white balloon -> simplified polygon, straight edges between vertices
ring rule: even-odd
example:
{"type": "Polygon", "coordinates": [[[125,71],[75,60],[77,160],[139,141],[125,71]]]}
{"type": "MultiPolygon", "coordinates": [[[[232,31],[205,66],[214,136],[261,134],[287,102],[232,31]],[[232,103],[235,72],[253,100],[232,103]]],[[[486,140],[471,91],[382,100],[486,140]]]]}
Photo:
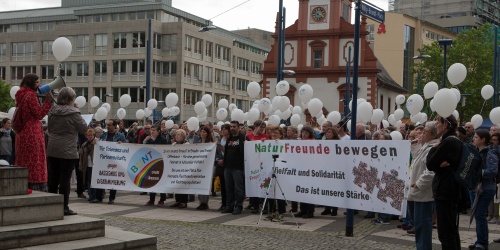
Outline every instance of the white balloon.
{"type": "Polygon", "coordinates": [[[288,109],[283,112],[282,113],[282,118],[283,120],[287,120],[289,117],[290,119],[291,113],[290,109],[288,109]]]}
{"type": "Polygon", "coordinates": [[[219,128],[219,130],[222,126],[222,125],[226,124],[224,122],[220,121],[217,123],[217,125],[219,128]]]}
{"type": "Polygon", "coordinates": [[[198,115],[201,117],[204,117],[202,116],[206,117],[208,113],[208,110],[205,108],[202,114],[198,115]]]}
{"type": "Polygon", "coordinates": [[[372,124],[376,124],[376,125],[380,123],[382,120],[384,116],[384,112],[380,109],[376,109],[374,110],[373,111],[373,112],[371,120],[370,120],[372,124]]]}
{"type": "Polygon", "coordinates": [[[292,113],[295,114],[300,114],[298,115],[302,114],[302,108],[299,106],[295,106],[294,108],[293,106],[292,113]]]}
{"type": "Polygon", "coordinates": [[[248,119],[251,120],[255,120],[259,119],[260,113],[260,111],[259,110],[255,108],[251,108],[248,112],[248,119]]]}
{"type": "Polygon", "coordinates": [[[81,108],[85,106],[86,102],[86,98],[83,96],[78,96],[75,100],[76,105],[77,103],[78,108],[81,108]]]}
{"type": "Polygon", "coordinates": [[[336,125],[340,122],[341,118],[341,114],[337,111],[333,111],[328,114],[326,119],[328,119],[326,120],[332,123],[332,125],[336,125]]]}
{"type": "Polygon", "coordinates": [[[304,124],[301,124],[297,125],[298,132],[300,133],[301,129],[302,131],[303,125],[304,124]]]}
{"type": "Polygon", "coordinates": [[[228,114],[227,110],[223,108],[221,108],[216,112],[216,116],[219,121],[226,119],[226,118],[228,114]]]}
{"type": "Polygon", "coordinates": [[[454,110],[452,114],[455,118],[457,120],[459,120],[459,114],[457,110],[454,110]]]}
{"type": "Polygon", "coordinates": [[[187,126],[189,130],[189,131],[193,131],[197,129],[199,125],[199,121],[198,118],[194,117],[190,117],[187,121],[186,124],[187,122],[187,126]]]}
{"type": "Polygon", "coordinates": [[[406,106],[410,114],[414,115],[420,112],[422,109],[424,105],[424,101],[422,97],[421,96],[417,94],[413,94],[408,98],[406,102],[406,106]]]}
{"type": "Polygon", "coordinates": [[[164,117],[168,117],[170,114],[170,109],[166,107],[162,109],[162,116],[164,117]]]}
{"type": "Polygon", "coordinates": [[[100,101],[99,97],[95,96],[93,96],[90,100],[91,107],[94,108],[98,105],[99,105],[100,101]]]}
{"type": "Polygon", "coordinates": [[[227,109],[229,104],[227,100],[228,99],[220,99],[218,103],[218,106],[219,110],[221,108],[227,109]]]}
{"type": "Polygon", "coordinates": [[[284,128],[287,126],[284,124],[280,124],[279,127],[283,129],[284,128]]]}
{"type": "Polygon", "coordinates": [[[387,120],[382,120],[382,126],[385,128],[389,127],[390,124],[389,123],[387,120]]]}
{"type": "Polygon", "coordinates": [[[126,115],[126,110],[123,108],[119,108],[117,111],[117,117],[120,119],[124,119],[126,115]]]}
{"type": "Polygon", "coordinates": [[[200,122],[204,122],[205,121],[207,117],[205,116],[201,116],[197,117],[199,121],[200,122]]]}
{"type": "Polygon", "coordinates": [[[427,122],[428,118],[426,113],[419,113],[421,114],[421,118],[420,123],[424,123],[427,122]]]}
{"type": "Polygon", "coordinates": [[[295,114],[291,116],[290,121],[291,125],[296,126],[297,126],[301,123],[301,119],[300,115],[296,114],[295,114]]]}
{"type": "Polygon", "coordinates": [[[11,107],[8,111],[8,116],[10,120],[12,120],[16,109],[15,107],[11,107]]]}
{"type": "Polygon", "coordinates": [[[174,105],[171,109],[171,112],[172,116],[176,116],[180,114],[180,110],[179,107],[175,106],[174,105]]]}
{"type": "Polygon", "coordinates": [[[306,103],[310,101],[313,96],[313,88],[308,84],[303,84],[299,89],[299,99],[304,103],[306,103]]]}
{"type": "Polygon", "coordinates": [[[459,102],[461,98],[461,94],[459,90],[456,88],[452,88],[450,89],[454,92],[456,99],[456,103],[457,103],[459,102]]]}
{"type": "Polygon", "coordinates": [[[400,105],[404,103],[405,101],[405,96],[403,95],[398,95],[396,98],[396,104],[400,105]]]}
{"type": "Polygon", "coordinates": [[[361,103],[360,103],[357,109],[357,115],[363,123],[365,123],[369,122],[372,116],[373,109],[372,105],[368,102],[363,102],[361,103]]]}
{"type": "Polygon", "coordinates": [[[249,83],[247,87],[247,92],[250,98],[255,98],[260,94],[260,90],[261,90],[260,86],[257,82],[253,81],[249,83]]]}
{"type": "Polygon", "coordinates": [[[396,119],[397,120],[401,120],[404,116],[404,111],[402,109],[398,109],[394,111],[394,116],[396,119]]]}
{"type": "Polygon", "coordinates": [[[144,110],[140,109],[139,108],[136,112],[136,118],[139,120],[143,119],[145,115],[145,114],[144,110]]]}
{"type": "Polygon", "coordinates": [[[283,112],[288,109],[290,105],[290,101],[288,97],[286,96],[281,96],[281,97],[278,102],[278,109],[283,112]]]}
{"type": "Polygon", "coordinates": [[[432,81],[430,82],[428,82],[424,87],[424,91],[423,89],[425,99],[429,99],[433,97],[434,97],[435,93],[439,90],[439,87],[437,83],[432,81]]]}
{"type": "Polygon", "coordinates": [[[270,116],[268,121],[270,125],[274,125],[276,126],[280,124],[280,117],[279,117],[276,115],[272,115],[270,116]]]}
{"type": "Polygon", "coordinates": [[[205,107],[211,106],[209,105],[213,102],[211,101],[213,100],[211,95],[210,94],[206,94],[202,96],[201,100],[205,105],[205,107]]]}
{"type": "Polygon", "coordinates": [[[401,120],[398,120],[394,126],[396,129],[397,127],[397,131],[400,131],[400,129],[402,122],[401,120]]]}
{"type": "Polygon", "coordinates": [[[476,129],[481,126],[482,122],[483,124],[483,119],[481,115],[477,114],[475,114],[471,119],[471,123],[473,124],[474,128],[475,129],[476,129]]]}
{"type": "Polygon", "coordinates": [[[281,96],[276,96],[272,99],[271,103],[274,107],[278,107],[278,103],[281,98],[281,96]]]}
{"type": "Polygon", "coordinates": [[[314,98],[310,100],[308,104],[308,108],[311,115],[319,113],[322,109],[323,107],[323,103],[318,98],[314,98]]]}
{"type": "Polygon", "coordinates": [[[105,107],[108,113],[111,109],[111,107],[109,103],[103,103],[101,106],[101,107],[105,107]]]}
{"type": "Polygon", "coordinates": [[[59,37],[53,42],[52,47],[53,54],[58,62],[62,62],[63,61],[69,56],[70,56],[72,49],[72,45],[70,41],[65,37],[59,37]]]}
{"type": "Polygon", "coordinates": [[[391,125],[395,125],[396,124],[398,120],[395,118],[393,114],[391,114],[390,116],[389,114],[388,121],[391,125]]]}
{"type": "Polygon", "coordinates": [[[156,99],[150,99],[147,104],[147,106],[149,110],[153,110],[156,109],[157,105],[158,104],[156,99]]]}
{"type": "Polygon", "coordinates": [[[176,93],[170,92],[165,98],[165,103],[168,108],[174,107],[178,102],[178,95],[176,93]]]}
{"type": "Polygon", "coordinates": [[[171,129],[174,125],[174,122],[171,120],[167,120],[165,124],[165,125],[167,129],[171,129]]]}
{"type": "Polygon", "coordinates": [[[435,112],[434,99],[430,101],[429,106],[431,110],[431,111],[435,112]]]}
{"type": "Polygon", "coordinates": [[[94,117],[97,121],[101,121],[101,120],[105,119],[108,113],[108,110],[104,107],[100,107],[96,112],[94,115],[94,117]]]}
{"type": "Polygon", "coordinates": [[[481,90],[481,94],[484,100],[488,100],[489,99],[493,96],[494,92],[494,90],[492,86],[490,85],[487,85],[483,86],[481,90]]]}
{"type": "Polygon", "coordinates": [[[15,100],[15,96],[17,92],[20,88],[19,86],[13,86],[10,90],[10,94],[11,98],[15,100]]]}
{"type": "Polygon", "coordinates": [[[452,85],[457,85],[464,81],[467,75],[467,69],[463,64],[459,63],[452,64],[449,68],[447,73],[448,79],[452,85]]]}
{"type": "Polygon", "coordinates": [[[203,113],[205,109],[205,103],[201,101],[197,102],[194,106],[194,110],[197,115],[199,115],[203,113]]]}
{"type": "Polygon", "coordinates": [[[5,160],[0,160],[0,166],[10,166],[9,162],[5,160]]]}
{"type": "Polygon", "coordinates": [[[434,106],[435,111],[442,117],[446,118],[447,117],[451,115],[456,108],[457,104],[456,100],[456,96],[453,91],[447,88],[443,88],[438,91],[435,95],[433,100],[434,104],[431,100],[431,108],[434,106]]]}
{"type": "Polygon", "coordinates": [[[398,131],[394,131],[390,133],[390,135],[393,141],[394,140],[402,140],[403,138],[402,134],[398,131]]]}
{"type": "MultiPolygon", "coordinates": [[[[357,106],[358,106],[362,103],[367,101],[363,98],[358,98],[357,101],[357,106]]],[[[349,103],[349,110],[352,110],[352,99],[349,103]]]]}
{"type": "Polygon", "coordinates": [[[491,110],[489,116],[490,118],[492,123],[495,124],[499,124],[500,122],[500,107],[495,107],[495,108],[491,110]]]}
{"type": "Polygon", "coordinates": [[[231,120],[235,120],[239,122],[239,123],[243,123],[244,121],[244,112],[242,110],[238,109],[234,109],[231,113],[231,120]]]}
{"type": "Polygon", "coordinates": [[[123,94],[120,98],[119,102],[120,106],[120,107],[124,108],[128,106],[129,104],[130,106],[131,100],[131,96],[128,94],[123,94]]]}
{"type": "Polygon", "coordinates": [[[267,98],[263,98],[259,101],[258,106],[258,108],[260,112],[264,112],[270,109],[271,105],[271,101],[267,98]]]}
{"type": "Polygon", "coordinates": [[[347,130],[351,130],[351,120],[349,119],[346,125],[347,126],[347,130]]]}
{"type": "Polygon", "coordinates": [[[420,122],[421,118],[421,113],[416,113],[418,114],[412,115],[411,114],[410,119],[412,123],[415,123],[420,122]]]}
{"type": "Polygon", "coordinates": [[[152,114],[152,110],[148,109],[150,108],[145,108],[144,111],[145,115],[144,116],[146,117],[150,117],[152,114]]]}
{"type": "Polygon", "coordinates": [[[231,103],[229,106],[229,111],[232,112],[236,109],[237,109],[237,106],[235,104],[231,103]]]}
{"type": "Polygon", "coordinates": [[[277,95],[283,96],[284,95],[289,91],[290,86],[288,82],[284,80],[283,80],[279,82],[278,82],[276,86],[276,91],[277,95]]]}
{"type": "Polygon", "coordinates": [[[318,124],[322,124],[326,121],[327,121],[325,117],[323,116],[319,117],[321,118],[317,118],[317,122],[318,124]]]}
{"type": "Polygon", "coordinates": [[[276,110],[274,113],[274,115],[278,115],[276,116],[280,117],[281,120],[282,112],[280,110],[276,110]]]}

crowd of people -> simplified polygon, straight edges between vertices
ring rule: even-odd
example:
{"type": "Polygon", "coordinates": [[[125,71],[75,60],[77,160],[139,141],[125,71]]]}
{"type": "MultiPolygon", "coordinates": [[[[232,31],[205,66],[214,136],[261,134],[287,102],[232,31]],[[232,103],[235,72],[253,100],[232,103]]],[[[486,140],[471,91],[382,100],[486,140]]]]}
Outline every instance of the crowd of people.
{"type": "MultiPolygon", "coordinates": [[[[147,120],[142,127],[137,122],[126,128],[124,121],[110,119],[105,121],[105,130],[99,122],[93,121],[87,126],[75,104],[76,92],[70,87],[61,88],[55,106],[50,92],[46,96],[44,102],[40,104],[36,93],[39,83],[38,75],[28,74],[23,80],[16,96],[17,107],[23,118],[20,122],[23,128],[18,131],[12,130],[12,121],[8,118],[3,119],[0,130],[0,158],[16,165],[28,168],[29,189],[60,194],[64,195],[64,215],[76,215],[69,207],[70,183],[72,172],[77,174],[77,197],[87,198],[90,203],[102,203],[105,196],[105,190],[93,188],[90,181],[92,176],[94,146],[98,140],[120,143],[176,145],[176,144],[216,143],[213,181],[218,176],[221,186],[221,206],[216,210],[223,213],[240,214],[245,208],[254,213],[275,213],[281,215],[289,211],[295,213],[295,217],[314,218],[316,204],[292,202],[290,209],[284,200],[270,200],[265,203],[261,197],[245,197],[244,142],[252,140],[350,140],[346,119],[335,125],[326,120],[318,129],[305,124],[300,131],[294,126],[270,126],[260,119],[248,126],[232,121],[219,127],[206,121],[198,131],[190,131],[186,123],[167,128],[165,119],[154,124],[147,120]],[[48,114],[47,130],[43,130],[40,120],[48,114]],[[248,206],[243,206],[247,198],[248,206]]],[[[390,132],[398,130],[411,144],[410,170],[404,189],[407,212],[398,227],[415,236],[416,249],[432,249],[432,230],[436,227],[443,249],[460,249],[460,237],[458,227],[459,213],[466,213],[476,195],[476,190],[466,190],[457,183],[453,176],[459,162],[456,152],[461,152],[462,143],[470,143],[476,147],[483,158],[482,187],[475,214],[477,241],[468,249],[488,249],[488,224],[499,224],[499,200],[497,196],[498,147],[500,136],[500,129],[494,124],[490,130],[475,130],[470,121],[461,127],[453,116],[438,118],[417,126],[402,124],[399,128],[391,127],[376,130],[361,123],[357,124],[354,136],[358,140],[391,140],[390,132]]],[[[150,193],[145,206],[164,206],[167,199],[174,198],[175,202],[170,207],[182,209],[195,199],[194,195],[162,193],[155,205],[157,193],[150,193]]],[[[373,218],[373,224],[390,224],[390,219],[400,219],[388,214],[367,212],[364,218],[373,218]]],[[[198,210],[208,210],[209,195],[198,195],[198,210]]],[[[338,207],[324,207],[321,215],[337,216],[338,207]]],[[[109,190],[108,204],[113,204],[117,194],[117,190],[109,190]]],[[[217,195],[212,184],[212,197],[217,195]]],[[[493,240],[500,243],[500,239],[493,240]]]]}

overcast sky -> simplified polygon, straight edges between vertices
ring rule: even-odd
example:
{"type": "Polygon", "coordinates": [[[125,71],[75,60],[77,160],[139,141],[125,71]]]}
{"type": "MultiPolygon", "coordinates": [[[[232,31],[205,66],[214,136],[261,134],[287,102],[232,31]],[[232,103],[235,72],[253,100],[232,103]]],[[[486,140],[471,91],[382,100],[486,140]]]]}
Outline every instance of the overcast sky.
{"type": "MultiPolygon", "coordinates": [[[[276,14],[279,8],[277,0],[184,0],[172,0],[174,7],[206,19],[212,19],[213,24],[228,30],[251,28],[256,28],[269,31],[274,31],[276,14]],[[242,3],[242,5],[230,10],[228,10],[242,3]]],[[[61,7],[61,0],[0,0],[0,11],[6,11],[41,8],[56,7],[61,7]]],[[[297,18],[298,14],[298,0],[282,0],[286,9],[286,26],[293,24],[297,18]]],[[[388,0],[370,0],[369,2],[385,10],[388,8],[388,0]]]]}

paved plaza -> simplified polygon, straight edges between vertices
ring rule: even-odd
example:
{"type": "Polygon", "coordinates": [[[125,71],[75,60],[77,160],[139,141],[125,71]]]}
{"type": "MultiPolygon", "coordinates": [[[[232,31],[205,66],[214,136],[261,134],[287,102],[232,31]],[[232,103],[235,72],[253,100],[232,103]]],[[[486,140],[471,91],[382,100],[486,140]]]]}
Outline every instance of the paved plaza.
{"type": "MultiPolygon", "coordinates": [[[[86,199],[79,198],[72,192],[69,207],[80,215],[105,219],[106,225],[120,228],[127,231],[157,236],[159,249],[313,249],[415,249],[413,236],[396,227],[400,221],[391,220],[391,225],[374,225],[367,219],[363,218],[365,211],[355,216],[354,237],[345,237],[345,217],[343,209],[339,209],[339,216],[321,216],[322,207],[316,207],[315,218],[311,219],[297,218],[298,228],[291,215],[287,214],[282,222],[271,222],[262,218],[258,230],[257,225],[260,216],[253,214],[248,210],[244,210],[241,215],[223,214],[216,211],[220,206],[221,199],[219,192],[217,197],[210,197],[209,210],[201,211],[195,209],[198,205],[198,200],[188,203],[188,208],[182,209],[167,207],[175,201],[171,198],[165,202],[165,207],[143,206],[149,199],[149,195],[140,195],[136,192],[118,191],[117,197],[114,204],[109,205],[106,198],[104,203],[94,204],[88,203],[86,199]]],[[[475,241],[475,223],[468,227],[468,215],[460,215],[460,232],[462,243],[462,249],[467,249],[467,246],[475,241]]],[[[490,225],[490,242],[489,249],[500,249],[500,244],[491,242],[496,238],[500,238],[500,225],[490,225]]],[[[435,229],[433,235],[434,249],[441,249],[435,229]]]]}

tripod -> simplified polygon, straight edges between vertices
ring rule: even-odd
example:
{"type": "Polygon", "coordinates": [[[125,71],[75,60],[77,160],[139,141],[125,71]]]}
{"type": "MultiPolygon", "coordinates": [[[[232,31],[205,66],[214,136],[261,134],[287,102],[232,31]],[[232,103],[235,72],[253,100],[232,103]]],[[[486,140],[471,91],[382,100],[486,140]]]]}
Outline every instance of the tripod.
{"type": "MultiPolygon", "coordinates": [[[[288,204],[288,200],[287,200],[283,191],[277,179],[275,172],[276,159],[279,158],[279,155],[272,155],[273,161],[273,169],[272,178],[266,190],[266,194],[260,214],[259,219],[257,223],[257,230],[259,227],[265,207],[265,205],[268,199],[269,195],[269,191],[272,185],[273,186],[274,186],[274,200],[275,204],[274,207],[275,211],[277,208],[276,191],[276,187],[277,185],[286,203],[287,206],[288,204]]],[[[298,222],[297,221],[293,213],[290,210],[290,213],[292,216],[298,228],[299,228],[298,222]]],[[[280,217],[277,221],[281,221],[280,217]]],[[[272,221],[274,222],[274,218],[272,221]]]]}

